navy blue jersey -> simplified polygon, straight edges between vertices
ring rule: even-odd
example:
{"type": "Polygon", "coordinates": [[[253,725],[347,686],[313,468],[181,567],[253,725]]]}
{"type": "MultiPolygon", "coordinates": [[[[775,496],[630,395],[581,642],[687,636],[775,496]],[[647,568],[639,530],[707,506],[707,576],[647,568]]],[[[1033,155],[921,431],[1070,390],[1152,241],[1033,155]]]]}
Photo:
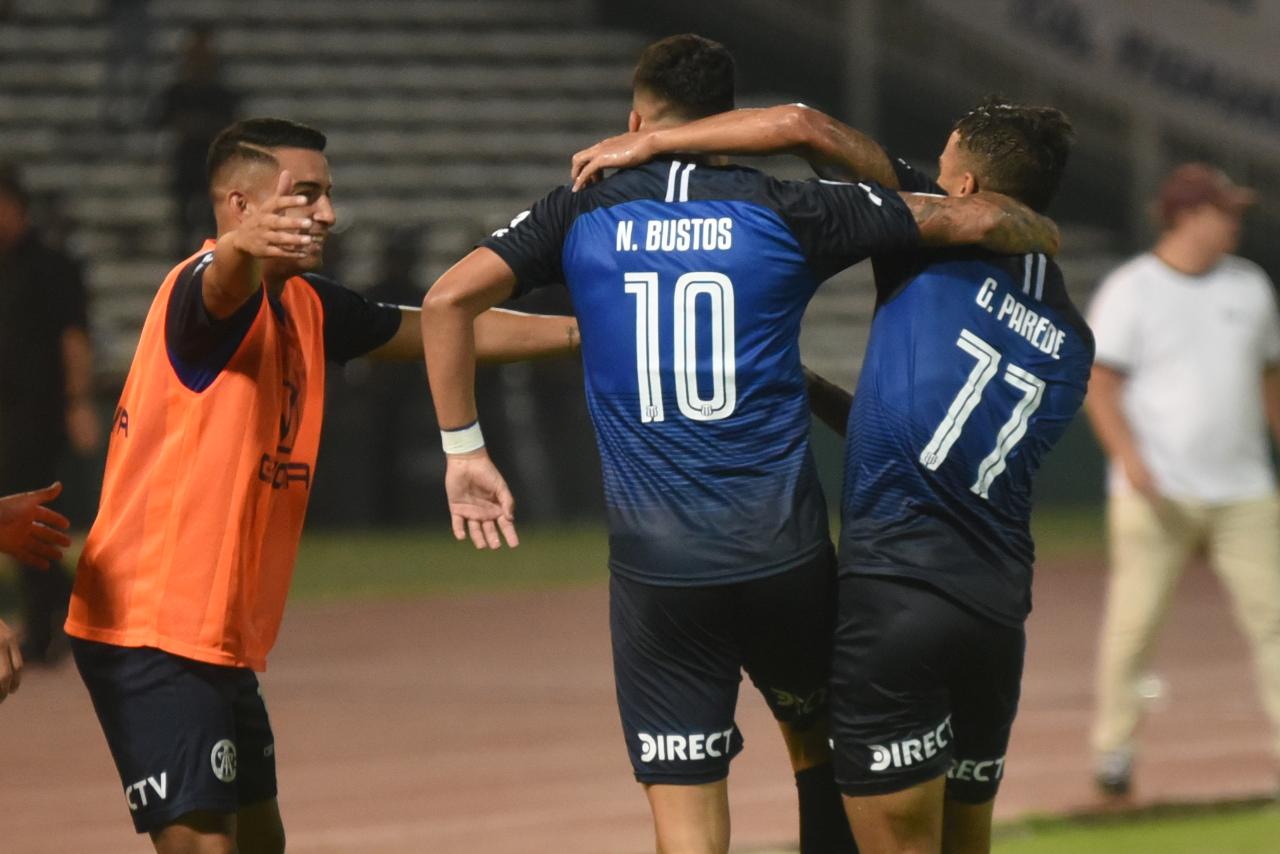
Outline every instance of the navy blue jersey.
{"type": "MultiPolygon", "coordinates": [[[[1031,482],[1043,456],[1060,437],[1083,403],[1093,357],[1093,335],[1067,295],[1060,269],[1043,255],[995,256],[976,251],[877,257],[877,308],[848,423],[840,559],[843,569],[869,574],[906,576],[926,583],[993,620],[1018,626],[1029,613],[1033,550],[1029,529],[1031,482]]],[[[902,181],[914,189],[937,189],[928,181],[902,181]]]]}
{"type": "Polygon", "coordinates": [[[913,217],[898,195],[873,185],[779,181],[754,170],[665,160],[621,172],[578,193],[560,187],[484,242],[516,272],[519,294],[547,284],[567,283],[580,325],[587,398],[602,459],[612,570],[637,581],[664,585],[701,585],[735,582],[783,571],[810,559],[829,544],[827,513],[808,443],[809,418],[798,344],[800,317],[821,280],[875,252],[907,251],[920,241],[913,217]]]}

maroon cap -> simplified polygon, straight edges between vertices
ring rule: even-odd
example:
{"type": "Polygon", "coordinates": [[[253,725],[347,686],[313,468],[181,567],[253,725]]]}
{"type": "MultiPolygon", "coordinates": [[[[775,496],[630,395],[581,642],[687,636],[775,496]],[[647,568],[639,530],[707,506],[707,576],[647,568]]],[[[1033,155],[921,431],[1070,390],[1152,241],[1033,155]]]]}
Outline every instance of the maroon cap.
{"type": "Polygon", "coordinates": [[[1257,194],[1254,190],[1236,185],[1223,171],[1205,163],[1192,162],[1183,164],[1174,169],[1166,179],[1160,192],[1158,207],[1161,223],[1166,227],[1171,225],[1176,214],[1182,210],[1195,208],[1205,204],[1212,204],[1225,210],[1239,211],[1257,202],[1257,194]]]}

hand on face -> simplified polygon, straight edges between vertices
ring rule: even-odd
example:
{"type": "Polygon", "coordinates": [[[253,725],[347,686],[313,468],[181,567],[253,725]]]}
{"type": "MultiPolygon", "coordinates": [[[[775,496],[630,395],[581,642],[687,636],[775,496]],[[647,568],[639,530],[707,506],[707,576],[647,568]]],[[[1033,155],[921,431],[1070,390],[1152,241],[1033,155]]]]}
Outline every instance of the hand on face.
{"type": "Polygon", "coordinates": [[[329,233],[337,221],[332,201],[332,186],[327,160],[322,152],[305,149],[281,148],[272,152],[280,166],[281,174],[275,179],[274,195],[278,197],[289,196],[291,202],[277,211],[283,216],[308,222],[299,232],[308,239],[301,252],[268,260],[263,271],[267,278],[282,278],[319,269],[323,264],[323,250],[329,233]]]}
{"type": "Polygon", "coordinates": [[[313,254],[311,231],[314,224],[310,218],[298,215],[296,211],[306,205],[306,197],[290,194],[293,181],[288,169],[279,174],[272,192],[260,201],[245,201],[243,214],[235,229],[233,238],[238,249],[254,257],[266,260],[277,259],[304,260],[313,254]]]}

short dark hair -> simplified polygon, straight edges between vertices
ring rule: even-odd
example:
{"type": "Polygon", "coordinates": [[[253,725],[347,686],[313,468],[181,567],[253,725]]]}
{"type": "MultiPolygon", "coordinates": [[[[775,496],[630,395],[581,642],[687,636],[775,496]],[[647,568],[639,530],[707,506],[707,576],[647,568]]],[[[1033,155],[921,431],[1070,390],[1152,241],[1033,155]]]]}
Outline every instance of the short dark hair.
{"type": "Polygon", "coordinates": [[[633,76],[632,89],[647,91],[667,103],[674,112],[691,120],[734,109],[734,60],[729,51],[721,43],[693,34],[682,34],[667,37],[650,45],[642,52],[633,76]]]}
{"type": "Polygon", "coordinates": [[[221,131],[210,145],[206,162],[207,177],[211,187],[218,174],[227,163],[239,159],[269,163],[276,162],[270,151],[275,148],[299,148],[323,152],[327,142],[325,135],[316,129],[285,119],[265,117],[246,119],[235,123],[221,131]]]}
{"type": "Polygon", "coordinates": [[[1013,104],[993,94],[956,122],[952,130],[958,133],[960,148],[980,161],[975,167],[982,188],[1012,196],[1038,211],[1044,211],[1057,193],[1074,139],[1074,130],[1068,117],[1056,108],[1013,104]]]}

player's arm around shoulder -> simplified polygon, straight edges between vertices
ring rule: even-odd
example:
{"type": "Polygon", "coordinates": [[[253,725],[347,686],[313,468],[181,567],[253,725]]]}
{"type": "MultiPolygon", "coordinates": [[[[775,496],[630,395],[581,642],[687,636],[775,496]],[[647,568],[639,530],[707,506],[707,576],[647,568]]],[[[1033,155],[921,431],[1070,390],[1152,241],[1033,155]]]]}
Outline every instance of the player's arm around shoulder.
{"type": "Polygon", "coordinates": [[[764,108],[749,108],[733,110],[677,126],[644,130],[612,137],[574,154],[571,171],[575,191],[601,177],[604,169],[619,169],[638,166],[660,155],[681,153],[755,155],[791,154],[803,158],[822,177],[843,180],[870,180],[892,189],[898,188],[898,179],[887,152],[874,140],[822,112],[798,103],[764,108]]]}
{"type": "Polygon", "coordinates": [[[1051,220],[1010,197],[995,192],[983,191],[963,197],[908,193],[900,194],[914,217],[920,232],[922,245],[934,247],[976,245],[999,254],[1019,254],[1037,252],[1052,256],[1058,253],[1060,246],[1060,235],[1057,225],[1051,220]]]}

